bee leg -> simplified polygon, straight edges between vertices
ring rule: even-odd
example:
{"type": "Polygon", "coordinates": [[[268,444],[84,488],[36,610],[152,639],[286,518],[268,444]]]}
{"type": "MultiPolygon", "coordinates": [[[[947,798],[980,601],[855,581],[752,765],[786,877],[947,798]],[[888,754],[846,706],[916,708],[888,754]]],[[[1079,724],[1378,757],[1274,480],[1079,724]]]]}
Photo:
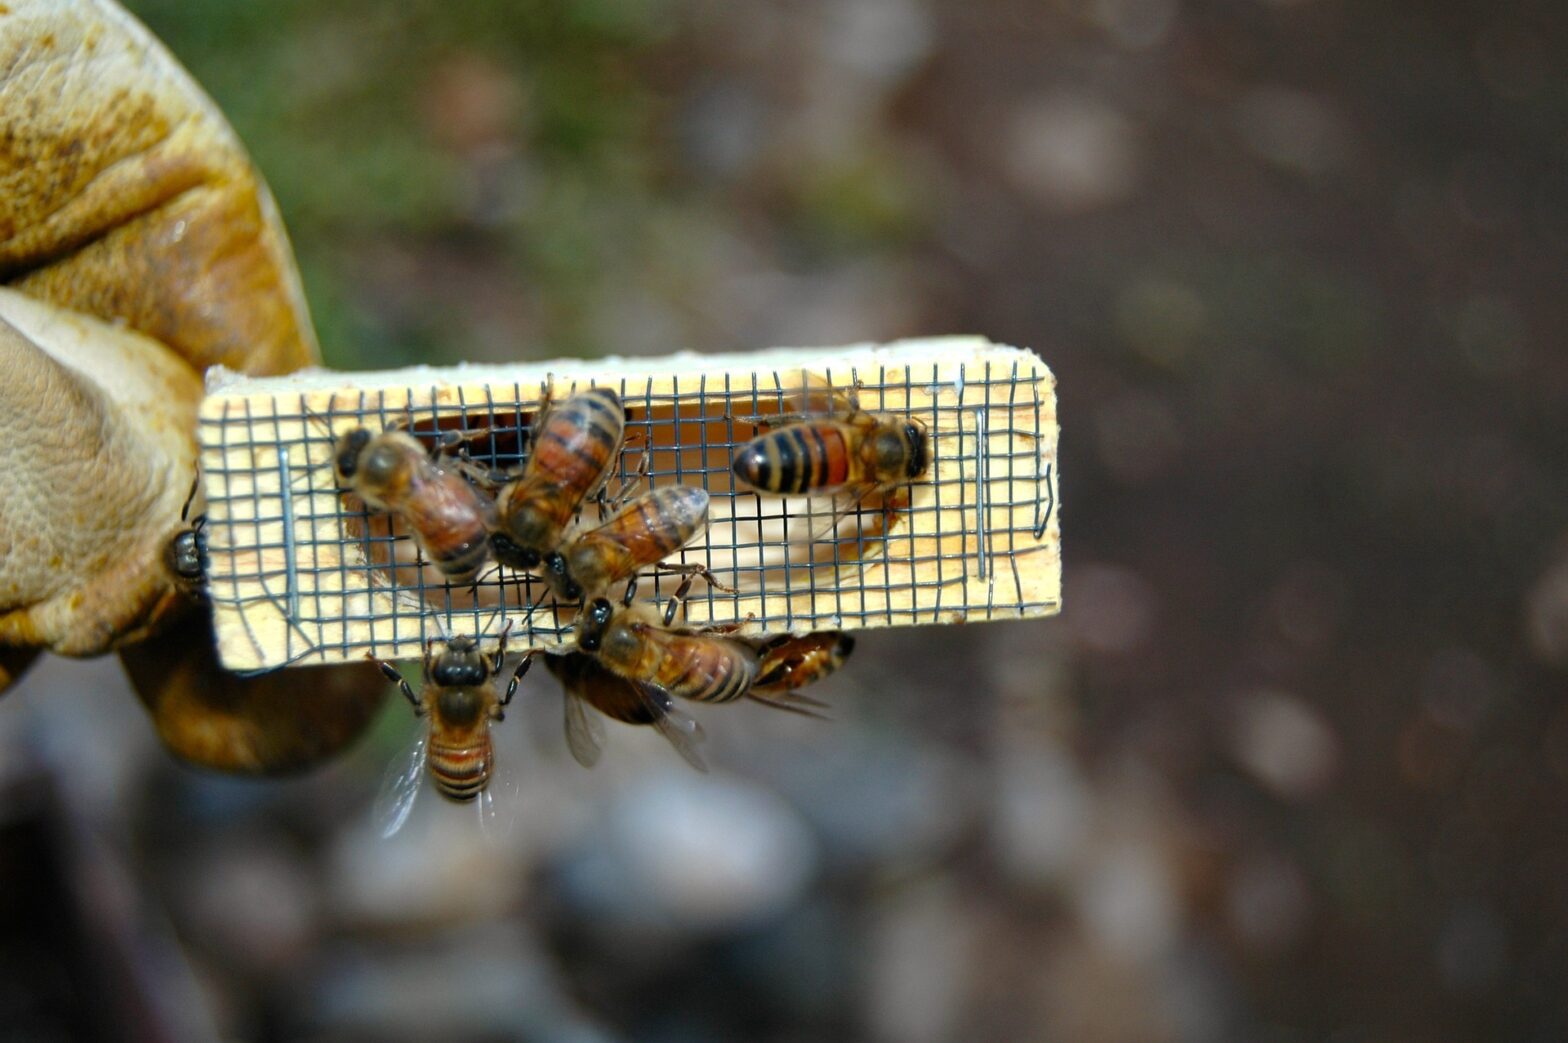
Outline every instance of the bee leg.
{"type": "MultiPolygon", "coordinates": [[[[509,705],[521,680],[530,667],[537,650],[530,650],[524,656],[515,669],[503,696],[500,701],[498,709],[509,705]]],[[[498,711],[496,718],[501,720],[501,715],[498,711]]]]}
{"type": "Polygon", "coordinates": [[[528,444],[531,451],[548,417],[554,393],[553,378],[542,388],[539,404],[530,418],[528,444]]]}
{"type": "Polygon", "coordinates": [[[756,617],[754,612],[748,612],[746,616],[740,620],[732,622],[719,624],[706,624],[699,628],[700,632],[706,634],[724,635],[740,631],[753,622],[756,617]]]}
{"type": "Polygon", "coordinates": [[[489,438],[495,429],[491,427],[458,430],[450,429],[442,430],[435,442],[434,448],[437,455],[451,454],[454,450],[466,453],[467,444],[489,438]]]}
{"type": "Polygon", "coordinates": [[[651,466],[651,448],[645,445],[636,467],[630,476],[625,479],[613,495],[607,495],[602,485],[596,496],[601,522],[611,513],[621,508],[631,499],[631,495],[646,479],[651,466]]]}
{"type": "Polygon", "coordinates": [[[451,468],[472,483],[484,490],[493,492],[506,484],[513,479],[514,475],[504,469],[482,465],[468,456],[465,448],[453,459],[446,461],[443,465],[451,468]]]}
{"type": "Polygon", "coordinates": [[[912,493],[908,485],[904,485],[896,488],[884,491],[882,495],[881,513],[882,517],[882,537],[888,535],[896,518],[912,504],[912,493]]]}
{"type": "Polygon", "coordinates": [[[509,618],[499,637],[497,651],[491,662],[491,673],[498,673],[504,660],[506,653],[508,638],[515,621],[509,618]]]}
{"type": "Polygon", "coordinates": [[[701,575],[711,588],[727,593],[734,594],[739,592],[738,588],[726,584],[721,581],[704,565],[696,563],[661,563],[659,568],[666,573],[677,574],[701,575]]]}
{"type": "Polygon", "coordinates": [[[437,638],[429,638],[425,643],[425,650],[423,660],[423,677],[426,684],[430,683],[431,677],[431,668],[434,658],[434,646],[437,638]]]}
{"type": "Polygon", "coordinates": [[[693,575],[687,574],[667,603],[663,619],[664,627],[671,627],[678,612],[684,607],[686,595],[688,594],[693,583],[693,575]]]}
{"type": "Polygon", "coordinates": [[[864,386],[864,382],[857,375],[850,389],[846,395],[847,400],[853,409],[860,409],[860,392],[864,386]]]}
{"type": "Polygon", "coordinates": [[[366,658],[375,663],[383,674],[389,680],[396,684],[403,695],[409,702],[417,715],[423,715],[423,707],[407,681],[391,663],[377,658],[367,651],[366,658]]]}
{"type": "Polygon", "coordinates": [[[726,417],[737,422],[757,428],[774,428],[785,424],[801,422],[813,419],[821,419],[822,414],[797,411],[788,411],[769,414],[741,414],[726,417]]]}

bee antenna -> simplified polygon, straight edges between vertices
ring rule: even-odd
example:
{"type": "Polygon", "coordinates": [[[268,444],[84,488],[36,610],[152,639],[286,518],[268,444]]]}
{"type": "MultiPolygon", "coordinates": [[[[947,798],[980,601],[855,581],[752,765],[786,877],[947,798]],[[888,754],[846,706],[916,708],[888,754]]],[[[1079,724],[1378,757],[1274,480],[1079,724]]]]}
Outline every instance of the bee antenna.
{"type": "Polygon", "coordinates": [[[326,431],[329,435],[332,434],[332,427],[329,420],[302,403],[301,406],[302,413],[309,419],[326,431]]]}
{"type": "Polygon", "coordinates": [[[182,524],[188,520],[190,508],[193,502],[200,485],[200,471],[199,468],[193,478],[189,492],[182,507],[180,515],[180,520],[182,524]]]}
{"type": "MultiPolygon", "coordinates": [[[[531,621],[535,611],[539,608],[550,593],[548,586],[546,585],[539,595],[528,607],[527,611],[523,617],[524,626],[531,628],[531,621]]],[[[514,620],[509,619],[507,625],[509,630],[514,620]]]]}

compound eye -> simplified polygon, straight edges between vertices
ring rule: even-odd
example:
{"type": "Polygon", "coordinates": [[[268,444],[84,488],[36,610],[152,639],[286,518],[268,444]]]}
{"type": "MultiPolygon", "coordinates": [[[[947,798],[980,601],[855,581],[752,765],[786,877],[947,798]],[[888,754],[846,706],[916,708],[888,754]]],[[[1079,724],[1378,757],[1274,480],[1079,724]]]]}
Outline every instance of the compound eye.
{"type": "Polygon", "coordinates": [[[393,446],[382,444],[362,456],[361,463],[362,475],[365,480],[373,485],[384,485],[394,480],[397,475],[400,463],[400,455],[393,446]]]}
{"type": "Polygon", "coordinates": [[[606,598],[596,598],[584,612],[578,631],[578,644],[583,651],[595,652],[601,649],[605,631],[614,612],[613,606],[606,598]]]}
{"type": "Polygon", "coordinates": [[[545,570],[554,579],[556,588],[562,598],[568,601],[577,601],[581,599],[583,592],[581,587],[571,575],[564,555],[557,550],[548,555],[544,560],[545,570]]]}
{"type": "Polygon", "coordinates": [[[909,447],[909,458],[906,476],[910,478],[917,478],[925,472],[929,462],[927,441],[924,429],[915,423],[907,423],[904,429],[905,438],[909,447]]]}
{"type": "Polygon", "coordinates": [[[193,531],[183,531],[175,539],[174,555],[176,572],[184,578],[191,579],[200,577],[202,570],[196,535],[193,531]]]}
{"type": "Polygon", "coordinates": [[[168,551],[168,562],[173,572],[182,579],[191,582],[200,582],[204,576],[204,557],[199,535],[195,530],[186,529],[180,532],[172,539],[168,551]]]}
{"type": "Polygon", "coordinates": [[[346,434],[339,442],[336,460],[336,468],[340,476],[345,479],[350,479],[357,473],[360,455],[371,440],[370,431],[363,429],[356,429],[346,434]]]}
{"type": "Polygon", "coordinates": [[[487,678],[485,667],[474,657],[465,656],[461,658],[452,658],[438,663],[432,671],[432,679],[439,685],[456,688],[477,686],[483,684],[487,678]]]}

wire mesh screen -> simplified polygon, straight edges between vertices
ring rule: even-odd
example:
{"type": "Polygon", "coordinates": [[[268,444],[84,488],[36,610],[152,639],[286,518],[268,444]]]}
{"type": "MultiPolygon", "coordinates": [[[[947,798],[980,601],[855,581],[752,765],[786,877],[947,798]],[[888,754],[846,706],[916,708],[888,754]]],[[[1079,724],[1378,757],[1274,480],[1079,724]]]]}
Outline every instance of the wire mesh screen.
{"type": "MultiPolygon", "coordinates": [[[[472,470],[516,471],[524,462],[541,403],[594,385],[614,388],[627,408],[626,441],[605,492],[585,503],[577,529],[598,525],[608,494],[680,483],[704,488],[710,496],[709,525],[670,561],[706,567],[680,607],[683,626],[736,624],[753,633],[964,622],[1051,614],[1057,609],[1060,585],[1054,382],[1033,354],[966,338],[872,347],[730,356],[379,374],[330,374],[236,382],[208,395],[200,420],[211,599],[225,665],[243,672],[358,658],[417,658],[430,638],[460,634],[494,637],[509,628],[512,648],[550,647],[569,639],[576,608],[553,600],[539,576],[490,564],[474,582],[450,583],[426,561],[399,518],[372,510],[339,486],[331,465],[336,439],[351,428],[402,429],[472,470]],[[733,480],[734,450],[769,427],[769,417],[797,409],[803,389],[824,387],[847,408],[916,419],[928,430],[931,459],[923,476],[884,494],[856,488],[832,495],[777,497],[758,494],[733,480]]],[[[639,582],[638,596],[664,605],[684,576],[652,567],[639,582]]]]}

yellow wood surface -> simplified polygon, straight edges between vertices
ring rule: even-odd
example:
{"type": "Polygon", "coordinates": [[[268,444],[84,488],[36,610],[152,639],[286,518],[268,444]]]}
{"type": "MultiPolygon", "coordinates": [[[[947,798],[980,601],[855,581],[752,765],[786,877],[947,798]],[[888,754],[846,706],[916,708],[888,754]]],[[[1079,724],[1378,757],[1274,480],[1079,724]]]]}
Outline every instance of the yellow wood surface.
{"type": "MultiPolygon", "coordinates": [[[[211,598],[223,661],[232,670],[253,670],[363,658],[417,658],[427,639],[464,632],[492,639],[510,625],[510,648],[552,647],[569,638],[572,610],[548,600],[539,581],[496,569],[475,587],[451,587],[425,566],[397,521],[369,512],[337,487],[330,466],[334,439],[352,427],[495,426],[495,418],[527,420],[547,386],[556,399],[590,383],[618,388],[630,413],[622,474],[633,474],[646,450],[654,486],[680,481],[706,487],[712,498],[708,528],[678,558],[706,564],[731,593],[697,582],[684,610],[687,625],[742,623],[742,632],[819,630],[1014,619],[1054,614],[1060,605],[1060,539],[1054,378],[1035,354],[974,338],[942,338],[826,349],[780,349],[748,354],[557,362],[513,367],[463,367],[352,374],[314,371],[281,378],[247,379],[220,374],[210,382],[200,422],[211,598]],[[791,409],[790,391],[826,383],[875,413],[915,416],[929,428],[933,457],[927,474],[907,488],[908,504],[893,506],[887,539],[880,538],[885,515],[874,497],[766,498],[730,484],[732,447],[759,433],[751,418],[791,409]]],[[[677,578],[649,575],[638,594],[661,602],[675,589],[677,578]]],[[[578,525],[598,524],[590,505],[578,525]]],[[[469,443],[482,456],[485,439],[469,443]]]]}

